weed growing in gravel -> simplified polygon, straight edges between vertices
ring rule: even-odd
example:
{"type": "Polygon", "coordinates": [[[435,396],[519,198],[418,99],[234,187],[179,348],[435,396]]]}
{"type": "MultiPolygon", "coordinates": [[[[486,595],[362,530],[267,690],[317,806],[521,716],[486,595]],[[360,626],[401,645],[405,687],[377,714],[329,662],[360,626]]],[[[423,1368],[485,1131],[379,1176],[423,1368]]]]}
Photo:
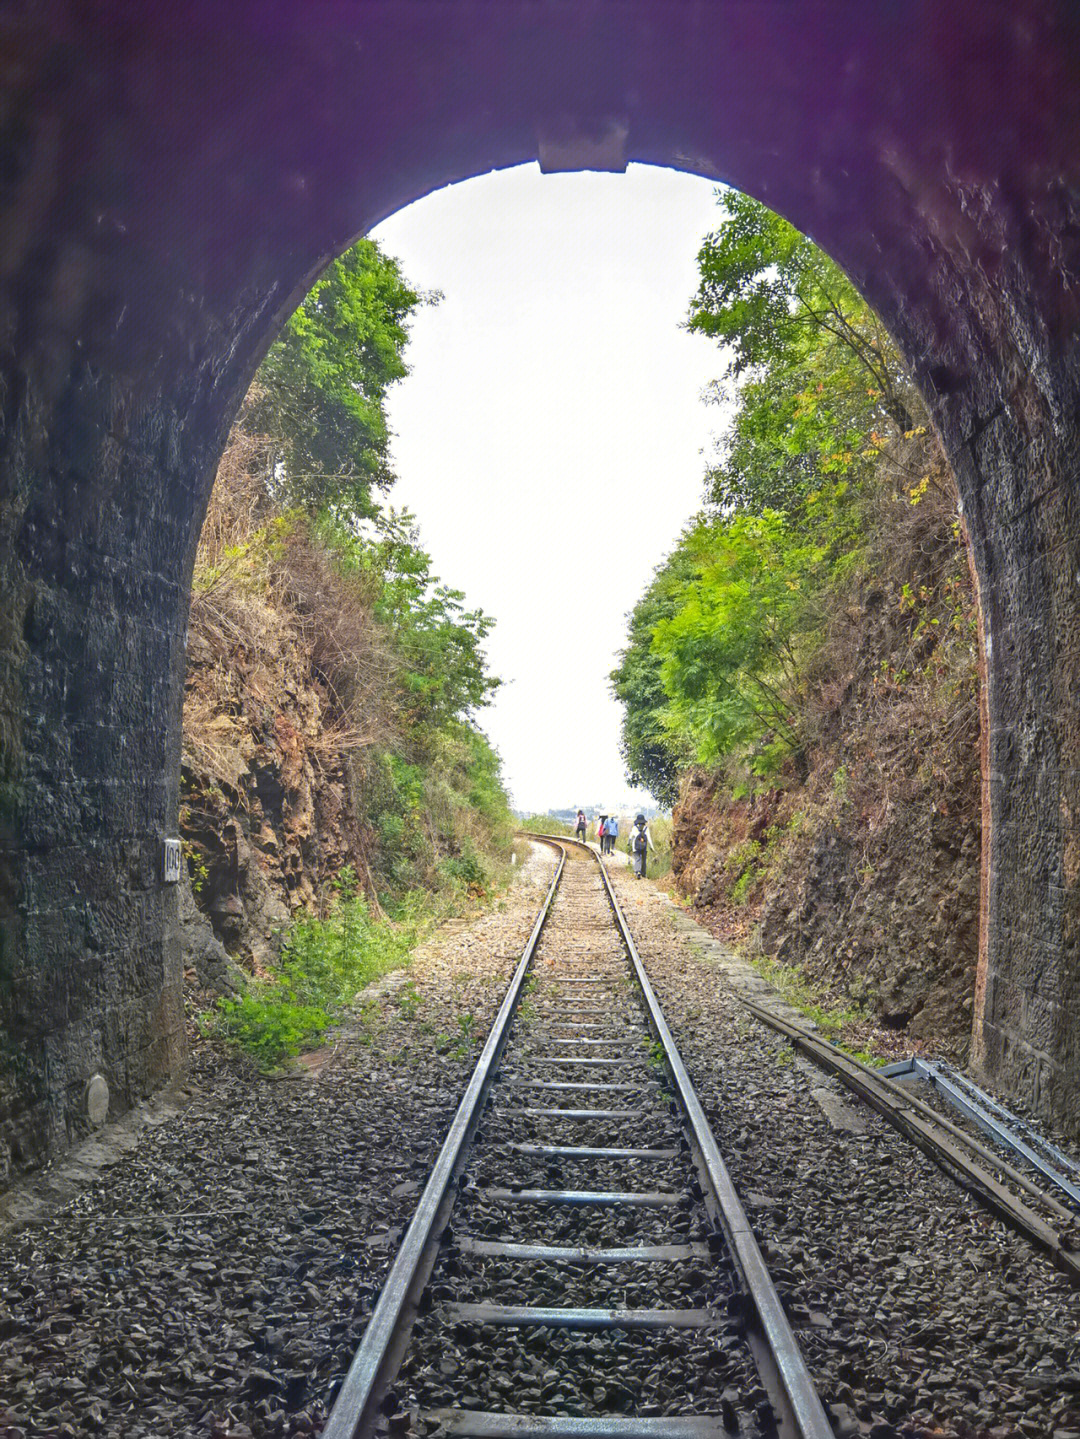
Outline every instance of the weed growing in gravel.
{"type": "MultiPolygon", "coordinates": [[[[253,1056],[263,1069],[272,1069],[319,1043],[332,1022],[367,984],[405,963],[430,922],[421,905],[414,900],[400,910],[392,923],[372,917],[365,897],[357,891],[356,875],[346,867],[338,878],[336,901],[326,919],[306,918],[299,920],[284,938],[278,972],[267,979],[251,982],[242,996],[219,999],[215,1031],[253,1056]]],[[[413,1002],[408,989],[398,1001],[406,1011],[413,1002]]]]}
{"type": "Polygon", "coordinates": [[[423,1003],[423,998],[417,990],[412,980],[409,980],[403,988],[397,999],[397,1004],[401,1013],[401,1019],[409,1021],[414,1020],[417,1012],[423,1003]]]}
{"type": "Polygon", "coordinates": [[[451,1058],[457,1061],[463,1061],[470,1056],[473,1045],[476,1017],[471,1013],[457,1015],[457,1023],[459,1036],[456,1042],[450,1034],[441,1032],[435,1036],[434,1046],[437,1052],[441,1054],[449,1053],[451,1058]]]}
{"type": "Polygon", "coordinates": [[[453,1036],[445,1031],[436,1034],[433,1041],[436,1052],[440,1054],[447,1054],[456,1061],[463,1061],[471,1055],[473,1028],[475,1024],[475,1017],[471,1014],[459,1015],[457,1021],[460,1036],[456,1043],[453,1036]]]}
{"type": "Polygon", "coordinates": [[[276,1000],[273,983],[253,985],[249,992],[235,999],[220,1000],[221,1017],[217,1024],[219,1032],[248,1052],[265,1068],[274,1068],[284,1057],[297,1055],[302,1049],[317,1044],[331,1022],[330,1015],[318,1007],[276,1000]]]}
{"type": "Polygon", "coordinates": [[[867,1048],[856,1048],[838,1041],[834,1041],[839,1049],[866,1066],[873,1068],[884,1066],[888,1061],[885,1057],[875,1054],[867,1048]]]}
{"type": "Polygon", "coordinates": [[[759,957],[751,961],[754,968],[785,1000],[811,1020],[825,1038],[853,1057],[870,1066],[877,1066],[886,1062],[864,1048],[853,1048],[839,1038],[847,1026],[870,1020],[871,1016],[863,1007],[855,1003],[830,1007],[821,1004],[817,994],[798,969],[767,957],[759,957]]]}

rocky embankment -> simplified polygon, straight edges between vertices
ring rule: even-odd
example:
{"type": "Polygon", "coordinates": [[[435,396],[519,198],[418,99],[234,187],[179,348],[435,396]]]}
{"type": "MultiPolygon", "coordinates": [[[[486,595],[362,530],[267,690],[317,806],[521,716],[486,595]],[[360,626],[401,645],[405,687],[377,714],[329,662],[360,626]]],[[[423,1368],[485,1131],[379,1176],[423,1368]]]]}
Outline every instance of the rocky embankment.
{"type": "Polygon", "coordinates": [[[916,781],[889,791],[867,770],[862,792],[838,795],[832,779],[835,769],[830,755],[800,790],[766,794],[753,801],[732,799],[705,775],[691,776],[673,816],[674,872],[678,888],[691,899],[701,921],[719,937],[801,969],[828,999],[860,1001],[882,1027],[904,1034],[909,1042],[962,1058],[968,1042],[978,937],[979,825],[962,779],[978,792],[970,773],[961,773],[951,795],[930,794],[916,781]]]}
{"type": "Polygon", "coordinates": [[[181,910],[184,952],[194,978],[205,988],[222,988],[231,961],[254,973],[266,967],[275,956],[277,936],[295,912],[316,909],[330,880],[347,864],[364,880],[371,839],[361,820],[361,759],[341,744],[333,699],[317,672],[313,637],[306,633],[297,601],[274,590],[254,593],[225,585],[194,594],[188,645],[180,824],[188,872],[181,910]]]}

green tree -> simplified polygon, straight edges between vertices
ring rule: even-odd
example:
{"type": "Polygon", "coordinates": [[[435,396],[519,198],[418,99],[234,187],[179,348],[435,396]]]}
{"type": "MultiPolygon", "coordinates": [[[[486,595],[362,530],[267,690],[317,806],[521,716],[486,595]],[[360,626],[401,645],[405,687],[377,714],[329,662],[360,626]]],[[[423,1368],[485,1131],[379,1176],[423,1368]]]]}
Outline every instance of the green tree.
{"type": "Polygon", "coordinates": [[[398,678],[404,715],[410,725],[436,725],[469,716],[487,704],[501,682],[487,673],[483,642],[495,621],[480,610],[466,609],[462,592],[445,585],[432,572],[430,555],[422,549],[414,515],[392,509],[375,513],[363,534],[325,513],[317,529],[321,540],[335,551],[341,569],[362,578],[372,599],[374,614],[398,660],[398,678]]]}
{"type": "MultiPolygon", "coordinates": [[[[828,580],[830,552],[818,533],[810,536],[777,511],[766,511],[759,515],[698,521],[684,537],[680,548],[693,573],[676,587],[677,609],[654,626],[651,646],[667,702],[658,719],[678,747],[697,763],[712,764],[737,751],[753,752],[755,768],[768,770],[787,754],[800,752],[799,699],[804,661],[818,639],[822,615],[821,596],[828,580]]],[[[835,513],[846,497],[843,485],[813,501],[835,513]]],[[[824,522],[814,528],[826,534],[829,526],[824,522]]]]}
{"type": "Polygon", "coordinates": [[[711,500],[720,507],[753,510],[797,508],[822,476],[846,475],[857,480],[869,457],[925,419],[921,402],[890,336],[841,270],[806,237],[758,202],[731,190],[721,193],[726,222],[705,240],[699,254],[700,285],[691,305],[689,328],[713,337],[729,349],[729,362],[715,393],[736,400],[738,411],[709,480],[711,500]]]}
{"type": "Polygon", "coordinates": [[[620,748],[631,784],[648,789],[661,805],[673,805],[677,799],[680,761],[688,757],[676,753],[672,735],[662,722],[668,699],[661,677],[662,658],[651,643],[657,624],[677,614],[685,584],[693,573],[693,562],[687,550],[680,546],[655,572],[651,583],[631,613],[627,646],[619,654],[619,663],[610,676],[615,696],[623,706],[620,748]]]}
{"type": "Polygon", "coordinates": [[[882,411],[902,430],[911,428],[910,381],[888,332],[837,265],[807,237],[756,200],[731,189],[722,193],[726,222],[706,239],[698,255],[700,286],[692,303],[690,328],[712,336],[731,348],[730,372],[737,378],[750,368],[784,366],[803,353],[804,336],[828,337],[855,360],[865,384],[877,390],[882,411]]]}
{"type": "Polygon", "coordinates": [[[327,505],[357,517],[371,513],[371,489],[387,489],[393,480],[388,457],[389,432],[383,403],[389,386],[409,372],[404,357],[410,317],[418,306],[435,298],[421,295],[406,283],[395,260],[385,255],[374,241],[362,240],[333,262],[288,321],[259,369],[249,426],[271,437],[271,477],[280,503],[316,511],[327,505]]]}

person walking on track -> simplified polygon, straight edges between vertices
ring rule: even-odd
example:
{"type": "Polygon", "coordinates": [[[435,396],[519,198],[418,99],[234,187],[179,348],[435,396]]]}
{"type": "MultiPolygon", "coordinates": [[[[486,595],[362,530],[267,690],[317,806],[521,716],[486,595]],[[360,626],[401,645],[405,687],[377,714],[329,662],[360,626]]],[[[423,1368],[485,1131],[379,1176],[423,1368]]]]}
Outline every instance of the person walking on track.
{"type": "Polygon", "coordinates": [[[600,814],[597,818],[597,840],[601,854],[605,853],[605,830],[607,819],[606,814],[600,814]]]}
{"type": "Polygon", "coordinates": [[[635,876],[641,878],[646,877],[647,856],[649,850],[655,851],[648,825],[644,815],[639,813],[636,817],[631,831],[629,843],[635,876]]]}
{"type": "Polygon", "coordinates": [[[619,823],[618,816],[613,814],[608,818],[606,826],[606,831],[607,853],[611,855],[614,851],[619,832],[619,823]]]}
{"type": "Polygon", "coordinates": [[[585,839],[587,825],[585,815],[582,809],[577,810],[575,829],[576,836],[582,843],[585,839]]]}

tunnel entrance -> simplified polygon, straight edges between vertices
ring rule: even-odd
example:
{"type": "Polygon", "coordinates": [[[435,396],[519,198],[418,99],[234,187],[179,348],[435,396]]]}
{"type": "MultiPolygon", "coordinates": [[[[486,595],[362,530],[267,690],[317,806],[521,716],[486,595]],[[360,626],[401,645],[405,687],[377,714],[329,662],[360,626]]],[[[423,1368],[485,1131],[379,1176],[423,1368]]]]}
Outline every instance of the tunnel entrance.
{"type": "Polygon", "coordinates": [[[173,1072],[184,1053],[175,889],[164,882],[163,841],[175,832],[180,701],[191,566],[217,458],[242,394],[271,339],[328,259],[409,200],[456,179],[536,158],[552,169],[650,162],[721,179],[776,208],[838,260],[888,325],[915,372],[957,477],[981,592],[986,668],[983,921],[974,1041],[978,1068],[1041,1112],[1076,1127],[1080,1114],[1073,1078],[1080,1044],[1078,670],[1077,498],[1080,32],[1073,8],[1052,1],[866,8],[835,0],[805,12],[767,3],[489,3],[239,4],[228,11],[198,0],[151,12],[119,0],[94,12],[57,0],[0,29],[5,67],[3,454],[0,483],[0,795],[3,1088],[0,1135],[15,1164],[27,1164],[86,1125],[88,1081],[103,1074],[119,1109],[173,1072]]]}

